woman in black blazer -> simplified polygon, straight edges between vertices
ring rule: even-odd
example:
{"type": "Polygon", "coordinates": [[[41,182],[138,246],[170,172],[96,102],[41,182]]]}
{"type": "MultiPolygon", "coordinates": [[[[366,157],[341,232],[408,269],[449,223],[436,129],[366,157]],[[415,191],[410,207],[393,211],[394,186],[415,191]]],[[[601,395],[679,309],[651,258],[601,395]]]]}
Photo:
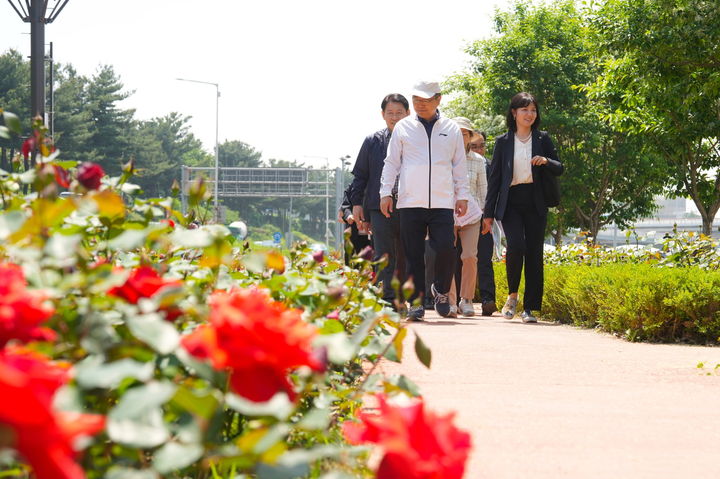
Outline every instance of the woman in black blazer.
{"type": "Polygon", "coordinates": [[[511,319],[515,316],[518,300],[518,290],[524,262],[525,268],[525,294],[521,316],[522,321],[528,323],[538,322],[532,312],[541,310],[543,291],[543,248],[548,208],[541,183],[542,175],[551,174],[559,177],[564,168],[557,155],[555,147],[547,132],[538,130],[540,115],[538,103],[530,93],[521,92],[511,99],[506,118],[508,132],[496,138],[492,162],[490,168],[482,234],[489,234],[494,220],[501,221],[507,241],[506,262],[509,296],[502,310],[504,318],[511,319]]]}

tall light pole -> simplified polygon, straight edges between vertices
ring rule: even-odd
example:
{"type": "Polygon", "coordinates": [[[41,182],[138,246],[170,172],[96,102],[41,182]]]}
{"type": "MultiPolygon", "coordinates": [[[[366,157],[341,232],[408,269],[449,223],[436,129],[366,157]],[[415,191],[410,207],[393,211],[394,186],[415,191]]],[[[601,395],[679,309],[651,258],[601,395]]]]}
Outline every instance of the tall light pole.
{"type": "Polygon", "coordinates": [[[218,83],[209,82],[190,79],[176,78],[176,80],[211,85],[216,88],[216,107],[215,152],[215,161],[214,174],[215,178],[214,185],[214,213],[215,222],[220,222],[220,213],[218,200],[219,198],[219,143],[218,139],[219,123],[219,104],[220,92],[218,83]]]}
{"type": "Polygon", "coordinates": [[[65,7],[69,0],[19,0],[8,0],[11,6],[21,19],[23,21],[31,24],[31,117],[40,116],[45,123],[45,25],[53,22],[65,7]]]}

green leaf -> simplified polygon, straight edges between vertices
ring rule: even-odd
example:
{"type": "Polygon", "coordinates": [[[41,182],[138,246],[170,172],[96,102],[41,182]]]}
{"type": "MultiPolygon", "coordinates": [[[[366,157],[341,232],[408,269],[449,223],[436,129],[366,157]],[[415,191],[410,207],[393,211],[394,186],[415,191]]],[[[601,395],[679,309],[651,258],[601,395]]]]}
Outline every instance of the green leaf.
{"type": "Polygon", "coordinates": [[[78,249],[82,240],[82,235],[69,235],[57,233],[51,236],[45,247],[45,253],[49,256],[58,260],[71,261],[71,265],[75,264],[78,249]]]}
{"type": "Polygon", "coordinates": [[[108,247],[115,251],[131,251],[143,245],[147,237],[147,230],[142,230],[128,229],[108,242],[108,247]]]}
{"type": "Polygon", "coordinates": [[[5,240],[12,234],[19,230],[22,227],[26,220],[26,215],[20,211],[10,211],[0,216],[0,239],[5,240]]]}
{"type": "Polygon", "coordinates": [[[191,390],[181,385],[177,390],[171,401],[180,407],[193,414],[208,420],[213,416],[219,404],[219,400],[210,392],[203,394],[191,390]]]}
{"type": "Polygon", "coordinates": [[[429,369],[431,366],[432,355],[431,351],[425,344],[417,333],[415,333],[416,338],[414,347],[417,356],[421,363],[429,369]]]}
{"type": "Polygon", "coordinates": [[[290,466],[278,465],[271,465],[260,463],[256,469],[258,479],[295,479],[308,476],[310,472],[310,468],[308,463],[301,463],[290,466]]]}
{"type": "Polygon", "coordinates": [[[166,474],[173,471],[189,466],[202,457],[205,448],[198,444],[192,444],[188,445],[171,442],[166,444],[153,454],[153,465],[156,470],[162,474],[166,474]]]}
{"type": "Polygon", "coordinates": [[[160,479],[156,471],[148,469],[140,470],[121,467],[114,466],[105,475],[104,479],[160,479]]]}
{"type": "Polygon", "coordinates": [[[17,135],[22,135],[22,125],[20,120],[18,116],[12,113],[8,112],[3,112],[3,116],[5,125],[8,129],[17,135]]]}
{"type": "Polygon", "coordinates": [[[213,244],[213,236],[209,231],[203,228],[199,228],[194,230],[176,229],[170,236],[171,241],[177,246],[191,248],[204,248],[213,244]]]}
{"type": "Polygon", "coordinates": [[[323,334],[330,334],[341,333],[345,331],[343,324],[339,320],[333,319],[327,319],[324,323],[320,331],[322,335],[323,334]]]}
{"type": "Polygon", "coordinates": [[[168,382],[153,382],[146,385],[130,389],[124,394],[115,408],[109,413],[107,429],[109,437],[116,442],[133,447],[146,448],[156,447],[164,443],[170,437],[164,421],[161,407],[175,394],[176,386],[168,382]]]}
{"type": "Polygon", "coordinates": [[[180,335],[173,324],[163,319],[157,314],[146,314],[127,318],[126,322],[130,330],[135,337],[148,344],[160,354],[168,354],[176,350],[180,341],[180,335]]]}
{"type": "Polygon", "coordinates": [[[339,333],[335,334],[326,334],[318,336],[312,344],[317,347],[326,347],[329,361],[335,364],[343,364],[352,359],[355,354],[356,346],[352,344],[352,343],[345,333],[339,333]]]}
{"type": "Polygon", "coordinates": [[[326,430],[330,424],[331,416],[329,409],[319,409],[315,408],[304,414],[301,420],[297,424],[299,428],[312,431],[315,430],[326,430]]]}
{"type": "Polygon", "coordinates": [[[151,382],[149,384],[129,389],[122,397],[116,407],[111,411],[110,416],[116,419],[122,419],[138,417],[148,410],[162,406],[170,399],[174,396],[177,386],[168,382],[151,382]]]}
{"type": "Polygon", "coordinates": [[[130,377],[143,382],[150,380],[153,376],[154,370],[154,364],[150,362],[144,363],[127,358],[116,361],[112,363],[103,363],[103,358],[100,356],[90,356],[80,362],[75,367],[75,379],[83,389],[100,388],[108,389],[117,387],[124,379],[130,377]]]}
{"type": "Polygon", "coordinates": [[[274,395],[269,401],[261,403],[251,401],[240,396],[230,393],[226,395],[225,399],[228,406],[233,409],[247,416],[269,416],[274,417],[280,420],[286,420],[294,410],[294,406],[285,393],[279,392],[274,395]]]}

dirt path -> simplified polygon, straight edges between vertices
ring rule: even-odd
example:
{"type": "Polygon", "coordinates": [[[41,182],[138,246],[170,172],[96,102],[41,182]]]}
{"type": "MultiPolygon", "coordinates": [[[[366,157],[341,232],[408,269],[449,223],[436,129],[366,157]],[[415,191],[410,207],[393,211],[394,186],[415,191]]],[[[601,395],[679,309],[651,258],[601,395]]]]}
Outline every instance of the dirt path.
{"type": "Polygon", "coordinates": [[[414,323],[410,326],[432,350],[432,368],[428,371],[413,355],[414,334],[408,334],[404,364],[386,363],[382,368],[388,373],[405,373],[419,385],[429,407],[440,412],[457,411],[456,423],[472,433],[474,450],[465,475],[466,479],[489,478],[614,478],[720,478],[720,369],[712,370],[720,361],[720,348],[631,343],[592,331],[544,323],[528,325],[498,317],[477,319],[444,319],[427,310],[426,323],[414,323]],[[704,369],[697,369],[699,361],[705,364],[704,369]]]}

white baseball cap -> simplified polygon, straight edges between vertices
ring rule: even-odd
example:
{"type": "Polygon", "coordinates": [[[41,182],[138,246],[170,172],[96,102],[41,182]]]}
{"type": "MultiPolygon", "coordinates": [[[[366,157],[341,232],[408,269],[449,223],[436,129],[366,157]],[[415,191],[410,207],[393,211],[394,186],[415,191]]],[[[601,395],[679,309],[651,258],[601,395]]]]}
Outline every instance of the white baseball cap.
{"type": "Polygon", "coordinates": [[[423,98],[431,98],[437,94],[441,93],[440,85],[438,82],[424,81],[419,81],[413,85],[412,96],[417,96],[423,98]]]}

